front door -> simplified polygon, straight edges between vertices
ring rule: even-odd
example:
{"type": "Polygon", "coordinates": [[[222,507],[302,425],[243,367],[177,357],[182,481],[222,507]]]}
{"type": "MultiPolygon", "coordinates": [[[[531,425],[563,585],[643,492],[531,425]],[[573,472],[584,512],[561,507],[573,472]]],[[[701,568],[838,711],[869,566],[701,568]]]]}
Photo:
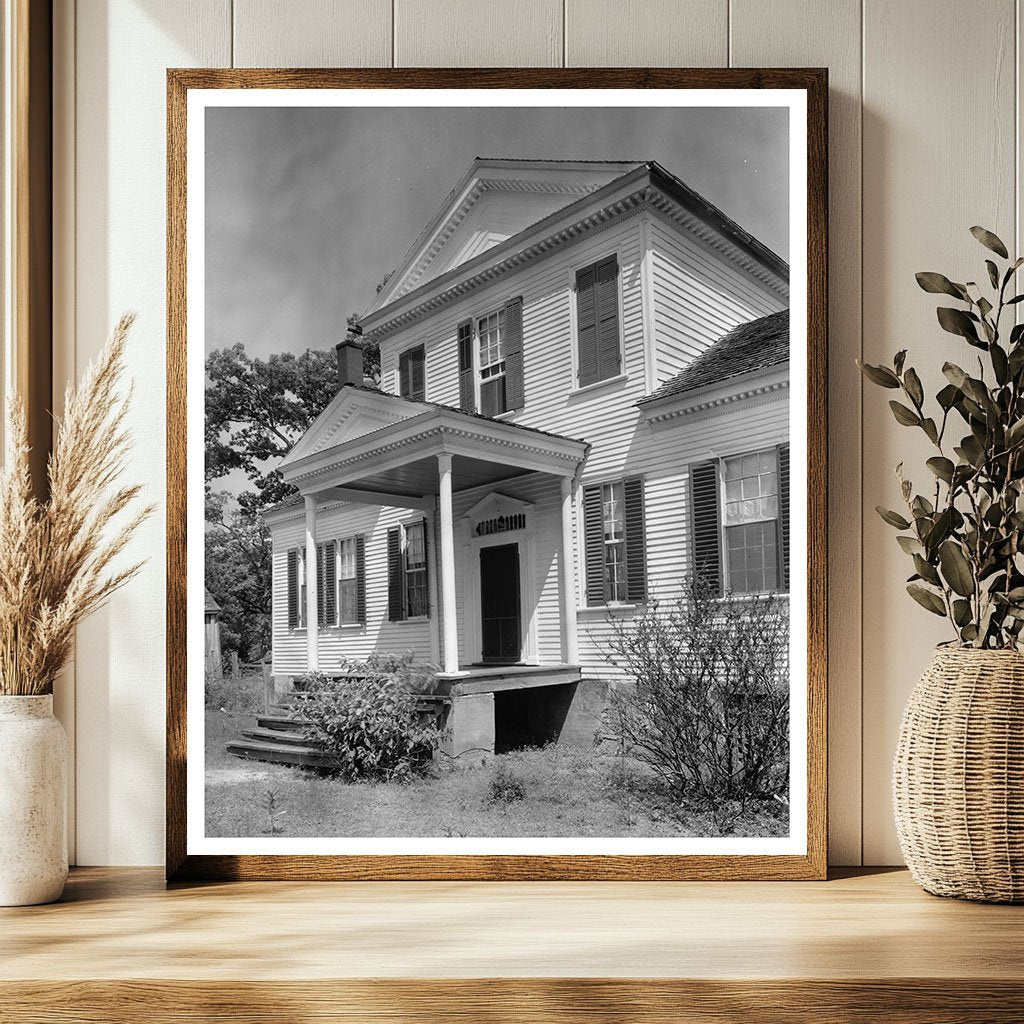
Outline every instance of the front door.
{"type": "Polygon", "coordinates": [[[480,550],[480,579],[482,626],[482,659],[486,662],[515,662],[519,660],[521,649],[520,600],[520,572],[518,543],[485,547],[480,550]]]}

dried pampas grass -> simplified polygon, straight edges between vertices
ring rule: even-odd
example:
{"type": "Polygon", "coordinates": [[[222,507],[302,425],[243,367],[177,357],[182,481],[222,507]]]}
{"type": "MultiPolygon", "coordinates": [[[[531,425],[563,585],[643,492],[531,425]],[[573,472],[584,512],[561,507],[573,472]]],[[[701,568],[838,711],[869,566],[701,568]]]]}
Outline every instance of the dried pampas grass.
{"type": "Polygon", "coordinates": [[[129,398],[118,394],[126,341],[135,316],[124,315],[102,353],[88,368],[79,388],[67,387],[63,418],[58,421],[54,448],[48,459],[49,498],[42,503],[32,495],[25,413],[19,402],[12,402],[9,420],[10,440],[6,464],[0,468],[0,695],[34,695],[52,692],[54,680],[72,653],[76,625],[140,570],[142,562],[119,570],[112,566],[142,522],[153,510],[152,505],[132,511],[141,488],[113,486],[123,470],[130,445],[125,423],[129,398]],[[114,525],[128,511],[126,521],[114,525]]]}

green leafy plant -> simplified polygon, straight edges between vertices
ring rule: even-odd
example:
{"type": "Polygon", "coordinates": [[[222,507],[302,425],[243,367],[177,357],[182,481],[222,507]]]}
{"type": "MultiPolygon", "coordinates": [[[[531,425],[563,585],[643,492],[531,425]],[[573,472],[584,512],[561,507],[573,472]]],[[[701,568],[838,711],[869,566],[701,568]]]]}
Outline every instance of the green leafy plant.
{"type": "Polygon", "coordinates": [[[983,649],[1016,649],[1024,626],[1024,324],[1005,324],[1024,294],[1012,294],[1011,285],[1024,257],[1010,264],[1006,247],[996,235],[977,225],[970,230],[977,241],[1003,262],[984,259],[990,290],[971,282],[961,284],[933,271],[915,275],[924,292],[948,296],[961,305],[937,307],[939,327],[963,340],[967,359],[942,365],[945,384],[934,397],[934,412],[926,407],[923,385],[915,368],[906,365],[906,350],[895,353],[891,366],[858,364],[866,377],[880,387],[900,392],[905,401],[891,399],[890,408],[898,424],[923,431],[935,452],[925,463],[933,479],[923,491],[905,477],[902,462],[895,468],[906,512],[877,507],[880,517],[898,532],[897,542],[915,566],[906,586],[911,597],[931,613],[948,618],[960,646],[983,649]]]}
{"type": "Polygon", "coordinates": [[[385,663],[395,671],[384,671],[369,662],[348,664],[344,676],[332,678],[319,673],[309,673],[295,684],[302,698],[296,702],[296,714],[304,723],[304,737],[326,754],[335,773],[347,780],[387,780],[407,778],[426,766],[442,737],[441,729],[421,711],[418,696],[407,686],[401,658],[385,663]]]}

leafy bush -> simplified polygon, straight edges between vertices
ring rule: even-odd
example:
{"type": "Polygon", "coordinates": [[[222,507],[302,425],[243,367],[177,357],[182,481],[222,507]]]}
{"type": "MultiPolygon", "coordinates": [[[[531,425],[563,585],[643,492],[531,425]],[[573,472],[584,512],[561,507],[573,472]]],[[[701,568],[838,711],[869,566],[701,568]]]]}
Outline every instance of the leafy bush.
{"type": "Polygon", "coordinates": [[[679,798],[717,803],[723,800],[784,796],[788,789],[789,621],[787,601],[774,595],[714,596],[703,582],[693,577],[685,582],[683,596],[671,607],[654,604],[632,621],[616,621],[612,650],[612,659],[632,677],[631,683],[615,688],[612,699],[612,714],[623,750],[649,766],[679,798]]]}
{"type": "Polygon", "coordinates": [[[304,734],[308,741],[328,755],[332,769],[348,780],[366,779],[389,780],[407,777],[425,765],[441,740],[441,730],[419,713],[417,697],[406,684],[406,676],[413,674],[397,665],[389,666],[395,671],[381,671],[378,664],[349,664],[343,677],[329,678],[320,673],[310,673],[300,679],[295,686],[303,695],[295,710],[305,723],[304,734]]]}
{"type": "Polygon", "coordinates": [[[507,804],[525,799],[526,791],[523,779],[510,767],[503,762],[499,762],[493,771],[488,781],[487,798],[489,804],[507,804]]]}
{"type": "Polygon", "coordinates": [[[210,709],[253,714],[261,711],[263,704],[263,693],[264,685],[262,675],[250,673],[243,675],[238,679],[233,679],[229,676],[217,677],[208,673],[205,678],[205,706],[210,709]]]}
{"type": "MultiPolygon", "coordinates": [[[[976,282],[959,283],[933,271],[915,275],[924,292],[948,296],[963,306],[940,306],[935,310],[939,326],[967,345],[965,367],[977,363],[977,376],[950,361],[941,366],[946,382],[929,404],[917,370],[906,365],[906,350],[897,351],[890,365],[859,364],[864,375],[878,386],[897,392],[906,402],[888,402],[897,423],[923,432],[935,453],[924,463],[930,472],[925,488],[916,488],[899,463],[895,468],[905,512],[877,506],[881,518],[900,533],[896,540],[914,564],[906,586],[911,597],[929,611],[948,620],[960,646],[1012,650],[1020,646],[1024,629],[1024,498],[1024,324],[1015,323],[1014,307],[1024,299],[1012,282],[1024,258],[1001,268],[991,259],[984,260],[991,290],[986,296],[976,282]]],[[[1005,244],[994,234],[976,225],[970,230],[979,243],[1004,262],[1010,260],[1005,244]]]]}

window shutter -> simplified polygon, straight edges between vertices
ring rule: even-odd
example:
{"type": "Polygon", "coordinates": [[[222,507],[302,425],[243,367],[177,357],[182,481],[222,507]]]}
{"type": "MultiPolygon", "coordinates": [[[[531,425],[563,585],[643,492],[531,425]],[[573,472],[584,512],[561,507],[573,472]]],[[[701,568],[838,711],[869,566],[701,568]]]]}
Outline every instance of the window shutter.
{"type": "Polygon", "coordinates": [[[418,401],[423,401],[425,397],[425,346],[420,346],[410,353],[411,373],[411,398],[418,401]]]}
{"type": "Polygon", "coordinates": [[[356,536],[355,541],[356,567],[356,618],[357,622],[365,624],[366,620],[366,587],[365,564],[365,536],[361,534],[356,536]]]}
{"type": "Polygon", "coordinates": [[[321,589],[324,596],[324,624],[332,626],[337,625],[338,620],[337,609],[337,579],[336,546],[334,540],[325,543],[323,547],[324,553],[323,561],[324,569],[320,578],[321,582],[321,589]]]}
{"type": "MultiPolygon", "coordinates": [[[[324,594],[325,589],[324,584],[325,570],[324,563],[324,545],[321,544],[316,546],[316,574],[317,596],[317,624],[318,628],[323,627],[325,623],[324,594]]],[[[307,586],[310,584],[307,579],[307,586]]]]}
{"type": "Polygon", "coordinates": [[[472,413],[476,411],[475,404],[475,392],[473,374],[473,330],[471,321],[464,321],[458,325],[458,342],[460,406],[463,411],[472,413]]]}
{"type": "Polygon", "coordinates": [[[722,592],[720,537],[719,484],[719,469],[717,459],[690,466],[691,516],[691,526],[693,561],[693,571],[698,579],[708,585],[714,595],[720,596],[722,592]]]}
{"type": "Polygon", "coordinates": [[[624,515],[626,552],[627,598],[632,604],[647,601],[647,584],[645,538],[645,510],[643,478],[635,477],[624,480],[624,515]]]}
{"type": "Polygon", "coordinates": [[[578,356],[578,386],[583,387],[598,381],[600,371],[597,338],[596,291],[596,278],[595,267],[591,266],[577,273],[576,284],[578,356]]]}
{"type": "Polygon", "coordinates": [[[425,377],[424,373],[425,353],[424,345],[404,351],[399,356],[399,392],[402,397],[413,400],[422,401],[425,397],[425,377]]]}
{"type": "Polygon", "coordinates": [[[510,411],[524,407],[523,334],[522,330],[523,318],[523,297],[517,297],[508,302],[504,309],[505,348],[506,360],[506,409],[510,411]]]}
{"type": "Polygon", "coordinates": [[[617,376],[620,372],[620,344],[618,314],[618,266],[616,257],[612,256],[597,265],[596,278],[596,306],[598,321],[597,327],[599,371],[597,379],[602,380],[617,376]]]}
{"type": "Polygon", "coordinates": [[[789,572],[790,554],[789,550],[790,530],[790,444],[781,444],[777,449],[779,480],[779,542],[778,546],[780,563],[779,569],[780,591],[789,592],[789,572]]]}
{"type": "Polygon", "coordinates": [[[587,604],[591,607],[606,604],[604,583],[605,569],[604,563],[605,553],[602,488],[598,485],[584,488],[584,519],[587,604]]]}
{"type": "Polygon", "coordinates": [[[422,519],[423,527],[423,543],[424,565],[424,580],[427,596],[426,613],[429,618],[430,612],[430,603],[429,599],[430,589],[430,524],[428,518],[422,519]]]}
{"type": "Polygon", "coordinates": [[[405,613],[401,540],[401,532],[399,527],[393,527],[388,529],[387,538],[388,580],[388,616],[390,621],[397,621],[405,618],[405,613]]]}
{"type": "Polygon", "coordinates": [[[299,610],[298,565],[298,549],[289,549],[287,553],[287,591],[288,613],[288,629],[296,629],[300,623],[299,610]]]}
{"type": "Polygon", "coordinates": [[[409,375],[409,352],[406,351],[399,354],[398,364],[399,386],[399,395],[404,398],[409,397],[410,384],[409,375]]]}

